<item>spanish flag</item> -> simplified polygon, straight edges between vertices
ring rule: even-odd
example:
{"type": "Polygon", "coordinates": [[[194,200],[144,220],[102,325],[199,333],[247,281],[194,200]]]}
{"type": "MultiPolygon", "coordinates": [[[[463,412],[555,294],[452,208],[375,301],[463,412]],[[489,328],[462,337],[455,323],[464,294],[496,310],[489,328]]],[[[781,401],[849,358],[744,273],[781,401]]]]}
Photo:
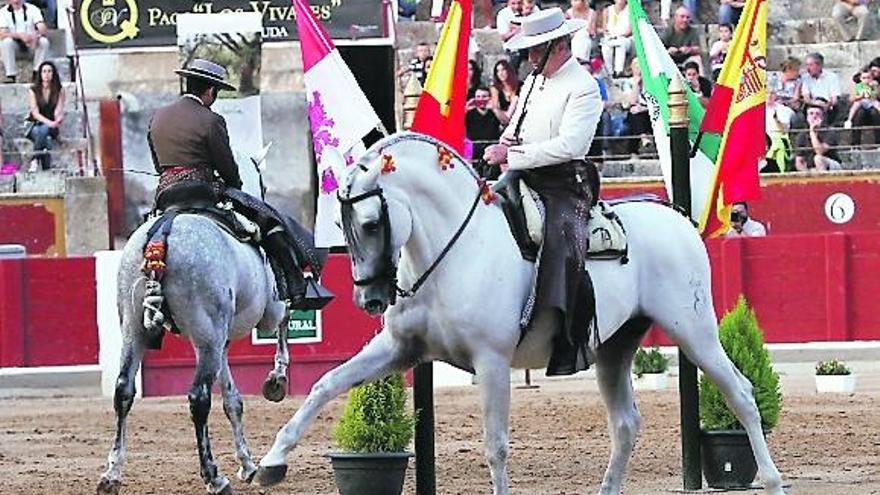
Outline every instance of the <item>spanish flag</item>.
{"type": "Polygon", "coordinates": [[[707,107],[700,131],[721,135],[721,144],[717,158],[714,182],[700,224],[700,231],[704,237],[714,237],[725,234],[730,228],[731,205],[736,202],[758,199],[761,195],[757,166],[759,161],[766,153],[765,126],[766,84],[766,29],[769,0],[747,0],[722,69],[707,107]]]}
{"type": "Polygon", "coordinates": [[[440,35],[432,65],[427,76],[425,87],[419,100],[411,130],[432,136],[444,142],[463,154],[465,137],[465,108],[467,89],[468,52],[471,28],[472,0],[454,0],[450,6],[440,35]]]}

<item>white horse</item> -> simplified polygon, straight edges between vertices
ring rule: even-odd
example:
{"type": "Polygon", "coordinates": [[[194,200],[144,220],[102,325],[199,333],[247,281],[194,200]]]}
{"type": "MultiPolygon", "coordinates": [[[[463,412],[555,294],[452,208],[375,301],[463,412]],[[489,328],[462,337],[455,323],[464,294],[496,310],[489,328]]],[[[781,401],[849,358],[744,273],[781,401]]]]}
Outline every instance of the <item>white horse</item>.
{"type": "MultiPolygon", "coordinates": [[[[425,361],[440,360],[476,373],[482,399],[485,451],[496,495],[509,494],[508,449],[511,368],[546,368],[551,352],[552,332],[540,313],[521,344],[519,323],[523,306],[530,294],[534,265],[522,259],[500,208],[481,201],[488,188],[480,186],[472,169],[457,156],[450,158],[441,143],[416,133],[394,135],[373,145],[352,173],[340,195],[343,205],[342,219],[352,257],[356,304],[372,314],[384,313],[385,328],[350,360],[321,377],[292,419],[278,432],[272,448],[261,461],[257,479],[263,485],[278,483],[286,474],[286,457],[326,402],[353,387],[425,361]]],[[[735,368],[720,345],[712,302],[710,266],[705,248],[689,220],[671,208],[656,203],[632,202],[614,207],[629,233],[629,261],[589,261],[587,265],[595,287],[601,343],[596,350],[596,372],[601,394],[607,408],[612,450],[599,494],[619,494],[640,426],[640,417],[633,396],[630,370],[634,354],[651,321],[663,325],[669,336],[720,389],[748,433],[767,495],[784,495],[780,474],[771,459],[749,381],[735,368]]]]}

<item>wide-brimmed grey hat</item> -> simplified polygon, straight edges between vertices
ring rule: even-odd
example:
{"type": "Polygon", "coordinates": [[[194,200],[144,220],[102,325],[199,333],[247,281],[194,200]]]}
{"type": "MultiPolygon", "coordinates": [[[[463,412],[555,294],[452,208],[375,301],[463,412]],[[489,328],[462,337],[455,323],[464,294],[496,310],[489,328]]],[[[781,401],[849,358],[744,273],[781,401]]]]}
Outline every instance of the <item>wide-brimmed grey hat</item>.
{"type": "Polygon", "coordinates": [[[211,83],[221,89],[236,91],[236,87],[226,81],[227,75],[227,70],[222,66],[213,62],[203,59],[195,59],[190,62],[188,67],[181,69],[176,69],[174,73],[187,78],[197,78],[211,83]]]}
{"type": "Polygon", "coordinates": [[[526,17],[516,18],[521,24],[521,30],[503,45],[506,50],[514,51],[529,48],[572,33],[586,27],[586,21],[579,19],[567,19],[560,8],[552,8],[535,12],[526,17]]]}

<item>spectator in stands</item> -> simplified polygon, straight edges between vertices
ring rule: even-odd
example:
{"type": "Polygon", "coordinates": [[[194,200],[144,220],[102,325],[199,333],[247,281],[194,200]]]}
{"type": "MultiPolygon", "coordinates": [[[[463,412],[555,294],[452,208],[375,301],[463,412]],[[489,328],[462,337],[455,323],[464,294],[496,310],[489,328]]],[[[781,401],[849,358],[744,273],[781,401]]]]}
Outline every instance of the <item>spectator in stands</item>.
{"type": "Polygon", "coordinates": [[[661,40],[672,58],[679,67],[689,61],[694,61],[702,68],[701,62],[699,40],[697,30],[690,24],[691,16],[690,11],[684,6],[680,6],[676,11],[673,24],[666,29],[662,35],[661,40]]]}
{"type": "Polygon", "coordinates": [[[611,117],[609,111],[610,106],[608,86],[602,74],[603,65],[601,59],[596,58],[591,60],[579,60],[579,63],[588,70],[599,86],[600,95],[603,103],[603,111],[600,117],[599,125],[596,131],[596,139],[593,140],[587,156],[597,161],[602,161],[604,155],[608,150],[608,137],[611,132],[611,117]]]}
{"type": "Polygon", "coordinates": [[[791,155],[791,143],[788,132],[791,127],[792,119],[795,113],[791,108],[779,102],[773,92],[768,92],[766,111],[765,130],[768,141],[767,151],[764,162],[759,165],[759,170],[764,173],[784,172],[788,169],[791,155]]]}
{"type": "Polygon", "coordinates": [[[626,119],[627,135],[634,137],[629,140],[627,149],[630,154],[637,155],[639,150],[649,146],[652,142],[649,135],[652,129],[648,108],[643,89],[643,81],[638,60],[634,58],[631,64],[632,77],[624,85],[624,98],[623,107],[627,112],[626,119]]]}
{"type": "Polygon", "coordinates": [[[467,99],[469,100],[475,97],[476,89],[482,85],[482,70],[477,62],[472,59],[468,59],[468,70],[467,99]]]}
{"type": "MultiPolygon", "coordinates": [[[[398,72],[398,77],[408,74],[412,77],[416,77],[422,86],[424,87],[429,66],[429,61],[432,57],[430,45],[426,41],[421,41],[416,46],[415,53],[415,57],[411,59],[407,66],[401,68],[398,72]]],[[[405,87],[405,84],[400,85],[405,87]]]]}
{"type": "Polygon", "coordinates": [[[605,33],[602,43],[602,52],[607,71],[615,78],[622,77],[626,66],[627,56],[632,52],[632,30],[629,17],[628,5],[626,0],[614,0],[614,3],[605,8],[603,15],[604,19],[605,33]]]}
{"type": "Polygon", "coordinates": [[[526,17],[536,11],[540,10],[536,3],[536,0],[522,0],[522,6],[521,17],[526,17]]]}
{"type": "Polygon", "coordinates": [[[776,102],[786,106],[798,113],[801,109],[801,87],[800,62],[797,58],[789,57],[780,65],[780,73],[771,78],[769,82],[768,92],[773,93],[775,97],[776,102]]]}
{"type": "Polygon", "coordinates": [[[880,57],[876,57],[867,65],[871,71],[874,80],[880,82],[880,57]]]}
{"type": "Polygon", "coordinates": [[[509,62],[505,60],[499,60],[495,65],[493,69],[493,83],[490,89],[492,101],[492,107],[499,110],[504,113],[504,118],[501,119],[503,124],[507,124],[515,108],[520,89],[520,82],[515,71],[509,62]]]}
{"type": "MultiPolygon", "coordinates": [[[[864,126],[880,126],[880,100],[878,100],[878,83],[874,80],[870,67],[865,67],[858,75],[859,79],[855,87],[851,98],[852,102],[848,118],[844,125],[845,129],[864,126]]],[[[861,145],[861,129],[854,129],[852,133],[852,145],[857,147],[861,145]]],[[[880,129],[874,129],[874,144],[880,144],[880,129]]]]}
{"type": "Polygon", "coordinates": [[[869,19],[870,13],[868,7],[868,0],[837,0],[834,5],[832,11],[832,16],[839,31],[844,41],[863,40],[866,24],[869,19]],[[851,33],[844,24],[853,18],[857,20],[857,29],[855,34],[851,33]]]}
{"type": "Polygon", "coordinates": [[[596,22],[597,15],[595,10],[588,4],[587,0],[571,0],[571,6],[566,12],[566,17],[570,19],[579,19],[584,20],[588,25],[584,28],[574,33],[571,40],[572,50],[572,55],[576,58],[582,60],[587,60],[591,59],[592,49],[597,35],[596,22]]]}
{"type": "Polygon", "coordinates": [[[501,111],[493,107],[489,89],[484,86],[480,86],[476,89],[474,98],[468,102],[468,109],[465,120],[467,138],[473,142],[474,169],[486,180],[497,180],[501,168],[490,166],[482,159],[485,148],[489,145],[497,142],[501,135],[501,130],[502,123],[498,116],[499,114],[504,115],[501,111]]]}
{"type": "Polygon", "coordinates": [[[699,65],[692,61],[688,61],[684,66],[684,73],[686,81],[694,92],[696,92],[702,104],[706,106],[711,96],[713,84],[699,73],[699,65]]]}
{"type": "Polygon", "coordinates": [[[731,24],[722,24],[718,26],[719,35],[719,39],[713,43],[710,49],[709,59],[710,63],[712,80],[716,82],[725,61],[733,33],[733,28],[731,24]]]}
{"type": "MultiPolygon", "coordinates": [[[[7,83],[15,83],[18,74],[16,59],[17,54],[33,54],[33,64],[36,69],[45,59],[50,45],[47,36],[48,29],[39,8],[22,0],[8,0],[8,4],[0,10],[0,46],[2,46],[3,59],[7,83]]],[[[35,68],[32,80],[38,82],[35,68]]]]}
{"type": "Polygon", "coordinates": [[[720,0],[718,19],[719,24],[729,24],[735,26],[738,22],[745,5],[745,0],[720,0]]]}
{"type": "Polygon", "coordinates": [[[807,111],[807,118],[808,130],[798,135],[795,142],[796,151],[795,156],[795,168],[800,171],[804,171],[814,168],[818,170],[841,170],[841,160],[835,148],[840,143],[836,131],[825,127],[825,112],[823,106],[808,106],[807,111]]]}
{"type": "MultiPolygon", "coordinates": [[[[52,140],[58,141],[60,127],[64,118],[64,106],[65,94],[55,65],[49,61],[45,61],[38,66],[39,79],[30,86],[29,99],[30,113],[29,118],[33,124],[28,133],[27,137],[33,141],[38,163],[43,170],[49,169],[51,165],[51,158],[52,140]]],[[[32,163],[30,171],[36,171],[36,163],[32,163]]]]}
{"type": "Polygon", "coordinates": [[[826,119],[829,123],[833,123],[841,90],[837,75],[823,69],[824,63],[824,57],[818,53],[812,53],[806,57],[806,73],[802,75],[801,82],[802,99],[806,106],[818,106],[822,108],[826,119]]]}
{"type": "Polygon", "coordinates": [[[764,225],[750,217],[747,203],[743,202],[737,202],[732,205],[731,220],[731,228],[725,237],[763,237],[768,234],[764,225]]]}
{"type": "MultiPolygon", "coordinates": [[[[522,16],[523,10],[523,0],[507,0],[507,5],[499,11],[496,17],[496,30],[500,34],[502,42],[506,42],[520,31],[520,24],[515,19],[522,16]]],[[[518,71],[520,65],[523,59],[527,58],[527,52],[519,51],[508,51],[507,54],[514,72],[518,71]]]]}

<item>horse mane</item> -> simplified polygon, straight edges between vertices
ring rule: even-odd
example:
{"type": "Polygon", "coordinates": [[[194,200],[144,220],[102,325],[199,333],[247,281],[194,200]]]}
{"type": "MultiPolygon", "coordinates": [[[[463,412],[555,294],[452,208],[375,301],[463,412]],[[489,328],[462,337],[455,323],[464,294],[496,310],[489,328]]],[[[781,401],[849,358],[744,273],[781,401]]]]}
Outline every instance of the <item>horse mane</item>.
{"type": "Polygon", "coordinates": [[[458,165],[462,166],[475,180],[479,181],[480,177],[468,161],[457,152],[454,148],[434,137],[411,131],[401,131],[381,139],[372,145],[356,163],[354,167],[348,175],[346,183],[346,194],[350,195],[355,178],[362,172],[369,172],[373,169],[381,166],[380,156],[388,149],[405,142],[422,142],[437,147],[444,147],[451,153],[458,165]]]}

